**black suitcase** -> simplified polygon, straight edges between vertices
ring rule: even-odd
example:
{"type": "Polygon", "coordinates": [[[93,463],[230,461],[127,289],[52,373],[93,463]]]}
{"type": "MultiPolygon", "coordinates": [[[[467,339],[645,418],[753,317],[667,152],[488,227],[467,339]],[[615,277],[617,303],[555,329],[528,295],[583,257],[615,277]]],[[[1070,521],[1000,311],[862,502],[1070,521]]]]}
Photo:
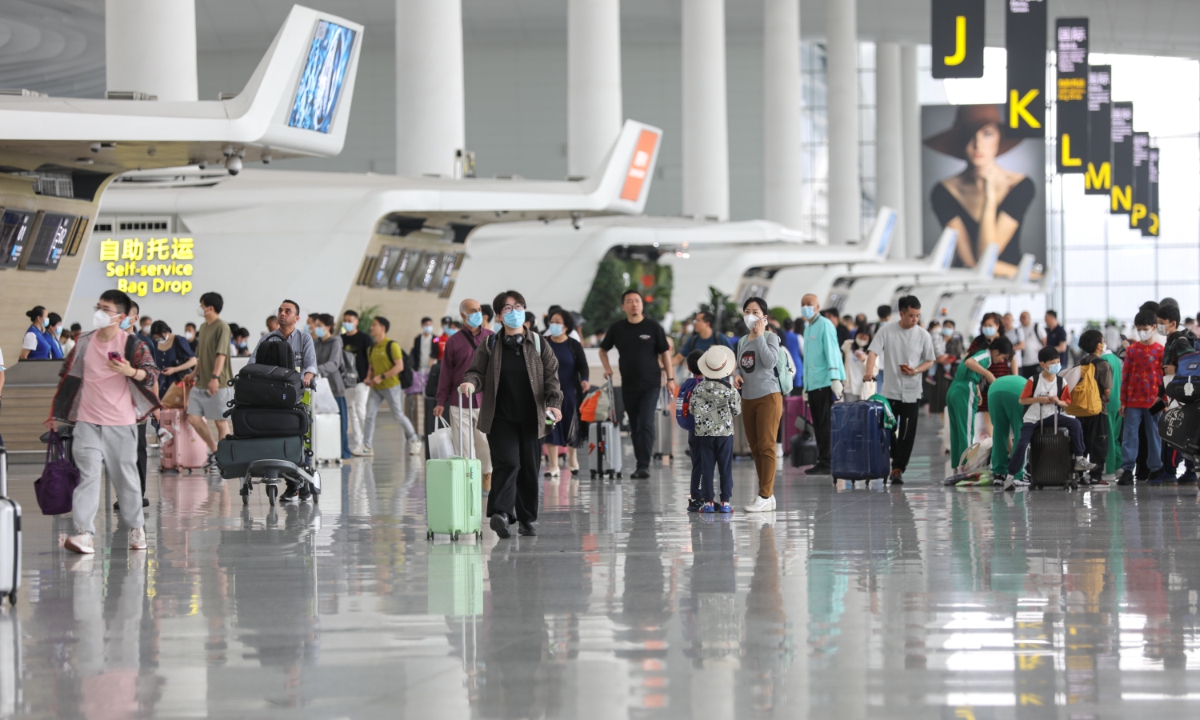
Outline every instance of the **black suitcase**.
{"type": "Polygon", "coordinates": [[[307,465],[303,437],[296,436],[276,438],[253,438],[243,439],[228,437],[221,439],[218,444],[216,459],[222,479],[244,478],[250,463],[265,459],[285,460],[301,467],[307,465]]]}
{"type": "Polygon", "coordinates": [[[287,368],[253,363],[243,367],[233,381],[235,405],[243,407],[272,408],[284,409],[294,407],[300,403],[303,393],[302,377],[297,371],[287,368]]]}
{"type": "Polygon", "coordinates": [[[1192,404],[1169,409],[1165,411],[1159,421],[1159,432],[1164,442],[1188,455],[1197,455],[1200,451],[1200,405],[1192,404]]]}
{"type": "Polygon", "coordinates": [[[818,447],[810,432],[806,432],[792,437],[790,443],[790,463],[793,468],[797,468],[816,465],[818,461],[818,447]]]}
{"type": "Polygon", "coordinates": [[[292,369],[294,370],[297,365],[293,352],[288,342],[281,340],[273,340],[262,343],[256,350],[254,364],[292,369]]]}
{"type": "Polygon", "coordinates": [[[1056,412],[1052,429],[1043,425],[1034,432],[1029,453],[1029,479],[1032,488],[1061,487],[1072,489],[1076,487],[1077,482],[1069,434],[1067,428],[1058,426],[1056,412]]]}
{"type": "Polygon", "coordinates": [[[233,435],[237,438],[264,438],[298,436],[305,435],[309,432],[310,420],[308,413],[304,407],[276,409],[245,407],[235,407],[226,413],[232,420],[233,435]]]}

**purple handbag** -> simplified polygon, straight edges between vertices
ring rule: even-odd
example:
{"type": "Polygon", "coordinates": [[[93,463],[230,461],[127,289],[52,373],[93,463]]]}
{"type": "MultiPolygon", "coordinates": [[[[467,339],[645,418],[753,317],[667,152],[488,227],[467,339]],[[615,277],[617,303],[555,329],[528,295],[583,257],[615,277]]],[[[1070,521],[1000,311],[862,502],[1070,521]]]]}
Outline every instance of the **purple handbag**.
{"type": "Polygon", "coordinates": [[[406,395],[415,395],[423,393],[429,377],[429,371],[417,371],[413,373],[413,382],[411,386],[403,389],[406,395]]]}
{"type": "Polygon", "coordinates": [[[73,493],[80,480],[79,470],[68,460],[62,440],[57,431],[51,430],[48,435],[45,467],[41,476],[35,483],[35,491],[39,507],[44,515],[55,515],[71,513],[73,505],[73,493]]]}

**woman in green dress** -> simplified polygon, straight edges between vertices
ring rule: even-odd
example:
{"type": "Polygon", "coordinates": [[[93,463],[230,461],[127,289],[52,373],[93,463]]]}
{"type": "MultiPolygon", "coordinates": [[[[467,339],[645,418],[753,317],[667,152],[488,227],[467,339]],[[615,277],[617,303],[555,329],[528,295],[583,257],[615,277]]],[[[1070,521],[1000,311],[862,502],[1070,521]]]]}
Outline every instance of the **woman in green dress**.
{"type": "Polygon", "coordinates": [[[958,367],[947,393],[946,402],[949,419],[949,427],[952,468],[959,467],[963,453],[967,450],[974,436],[976,411],[980,403],[979,384],[983,379],[990,383],[995,381],[995,377],[989,369],[994,359],[991,349],[985,346],[967,357],[958,367]]]}

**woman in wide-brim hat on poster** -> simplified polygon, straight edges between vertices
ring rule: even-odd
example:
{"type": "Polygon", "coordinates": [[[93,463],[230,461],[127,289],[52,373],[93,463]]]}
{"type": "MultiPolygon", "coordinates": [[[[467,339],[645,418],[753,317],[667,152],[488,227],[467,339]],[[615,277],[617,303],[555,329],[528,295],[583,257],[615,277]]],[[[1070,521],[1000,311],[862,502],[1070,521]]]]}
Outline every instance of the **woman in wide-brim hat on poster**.
{"type": "Polygon", "coordinates": [[[936,151],[966,161],[966,168],[959,174],[942,180],[933,187],[930,198],[932,208],[942,226],[958,231],[957,256],[961,266],[974,267],[989,245],[997,245],[1000,251],[995,274],[1012,277],[1020,260],[1020,228],[1025,214],[1037,192],[1032,180],[1024,174],[1000,167],[996,160],[1022,141],[1005,134],[1000,107],[993,105],[965,105],[958,108],[953,127],[924,141],[926,146],[936,151]]]}

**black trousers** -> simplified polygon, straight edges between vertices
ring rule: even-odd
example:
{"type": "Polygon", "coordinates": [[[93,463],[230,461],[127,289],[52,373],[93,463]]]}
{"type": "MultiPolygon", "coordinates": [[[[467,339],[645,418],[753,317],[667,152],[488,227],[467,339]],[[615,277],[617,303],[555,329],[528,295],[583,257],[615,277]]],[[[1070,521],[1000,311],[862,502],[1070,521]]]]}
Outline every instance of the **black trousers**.
{"type": "Polygon", "coordinates": [[[1090,477],[1098,479],[1102,477],[1107,459],[1109,439],[1109,427],[1107,409],[1094,416],[1079,418],[1084,434],[1084,441],[1089,460],[1096,465],[1090,473],[1090,477]]]}
{"type": "Polygon", "coordinates": [[[137,447],[137,465],[140,481],[142,497],[145,497],[148,464],[148,451],[146,435],[147,423],[143,422],[137,425],[138,444],[137,447]]]}
{"type": "Polygon", "coordinates": [[[906,470],[914,446],[919,414],[920,402],[904,402],[888,398],[890,406],[897,420],[897,426],[891,430],[891,450],[892,468],[902,471],[906,470]]]}
{"type": "Polygon", "coordinates": [[[541,441],[536,426],[529,424],[520,424],[497,418],[493,420],[488,437],[493,466],[492,486],[488,495],[487,516],[501,514],[511,521],[535,522],[538,516],[541,441]]]}
{"type": "Polygon", "coordinates": [[[622,393],[625,410],[628,417],[630,428],[630,435],[636,461],[636,469],[640,470],[649,468],[651,461],[655,439],[655,412],[662,388],[632,389],[622,387],[622,393]]]}
{"type": "Polygon", "coordinates": [[[818,448],[818,465],[827,465],[831,464],[831,413],[834,396],[831,386],[808,391],[808,402],[813,418],[814,433],[818,448]]]}

